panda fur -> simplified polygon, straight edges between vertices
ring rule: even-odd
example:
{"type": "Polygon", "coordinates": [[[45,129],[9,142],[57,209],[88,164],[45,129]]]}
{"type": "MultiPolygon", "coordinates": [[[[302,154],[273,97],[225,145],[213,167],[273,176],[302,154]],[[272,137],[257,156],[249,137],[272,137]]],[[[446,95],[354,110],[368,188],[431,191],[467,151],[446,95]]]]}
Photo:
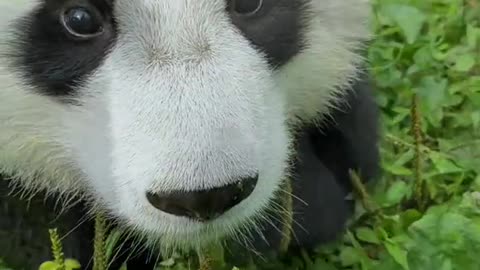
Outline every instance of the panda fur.
{"type": "MultiPolygon", "coordinates": [[[[177,0],[173,1],[89,0],[0,0],[0,173],[4,179],[0,184],[0,240],[0,256],[29,269],[50,258],[48,236],[43,231],[55,226],[67,234],[64,241],[66,255],[80,259],[83,265],[91,265],[92,220],[86,218],[95,210],[103,210],[121,226],[148,240],[146,244],[164,248],[201,248],[212,241],[235,235],[248,249],[263,252],[277,249],[280,243],[278,200],[285,179],[292,183],[294,220],[291,247],[311,247],[333,240],[341,233],[352,210],[352,202],[346,199],[351,191],[349,169],[359,170],[363,180],[373,179],[378,171],[377,115],[364,62],[364,50],[370,36],[368,29],[369,0],[177,0]],[[250,196],[211,222],[206,223],[167,214],[151,206],[145,196],[145,192],[193,191],[217,188],[258,174],[258,183],[250,196]],[[87,40],[74,40],[59,20],[62,9],[76,5],[85,6],[102,19],[103,33],[87,40]],[[257,13],[246,15],[236,11],[257,2],[262,4],[257,13]]],[[[133,269],[146,269],[153,264],[139,253],[138,259],[132,261],[133,269]]]]}

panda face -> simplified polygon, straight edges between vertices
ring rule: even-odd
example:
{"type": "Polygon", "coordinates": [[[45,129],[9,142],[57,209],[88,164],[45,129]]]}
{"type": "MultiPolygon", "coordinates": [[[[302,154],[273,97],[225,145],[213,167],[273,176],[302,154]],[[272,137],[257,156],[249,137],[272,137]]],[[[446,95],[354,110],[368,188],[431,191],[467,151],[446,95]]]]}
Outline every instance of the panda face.
{"type": "Polygon", "coordinates": [[[161,237],[164,244],[197,245],[224,235],[254,221],[279,189],[288,171],[289,150],[292,136],[287,125],[294,118],[311,119],[326,108],[341,83],[354,73],[356,40],[364,36],[362,13],[358,13],[360,0],[350,0],[342,5],[333,0],[179,0],[171,1],[149,0],[44,0],[37,3],[23,0],[19,8],[0,23],[6,41],[0,47],[4,64],[0,64],[0,128],[7,131],[0,135],[0,171],[16,177],[24,186],[65,192],[80,191],[136,231],[161,237]],[[346,20],[341,15],[350,15],[347,25],[334,25],[346,20]]]}

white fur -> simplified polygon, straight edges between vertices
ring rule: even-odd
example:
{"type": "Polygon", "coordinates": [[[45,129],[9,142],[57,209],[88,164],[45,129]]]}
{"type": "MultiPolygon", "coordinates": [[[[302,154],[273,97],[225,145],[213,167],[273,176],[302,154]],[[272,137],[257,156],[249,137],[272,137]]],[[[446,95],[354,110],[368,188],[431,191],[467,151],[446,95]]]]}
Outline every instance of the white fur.
{"type": "MultiPolygon", "coordinates": [[[[0,61],[0,172],[16,176],[15,182],[27,187],[68,192],[81,191],[134,228],[151,236],[157,235],[165,238],[164,244],[196,245],[223,235],[241,225],[265,208],[285,176],[291,136],[287,123],[293,124],[295,117],[309,122],[327,112],[332,100],[340,94],[340,90],[355,74],[355,65],[360,59],[353,51],[367,35],[368,2],[363,0],[312,0],[313,13],[307,34],[308,48],[279,71],[271,71],[263,55],[256,51],[229,21],[224,0],[179,0],[171,1],[137,0],[116,0],[114,16],[119,23],[119,38],[103,64],[80,91],[81,107],[66,105],[34,92],[0,61]],[[217,187],[259,172],[259,183],[250,197],[213,222],[207,225],[161,212],[149,204],[145,196],[146,191],[195,190],[217,187]]],[[[6,23],[31,9],[32,1],[0,0],[0,35],[2,39],[9,27],[6,23]]],[[[0,53],[6,52],[7,47],[0,47],[0,53]]]]}

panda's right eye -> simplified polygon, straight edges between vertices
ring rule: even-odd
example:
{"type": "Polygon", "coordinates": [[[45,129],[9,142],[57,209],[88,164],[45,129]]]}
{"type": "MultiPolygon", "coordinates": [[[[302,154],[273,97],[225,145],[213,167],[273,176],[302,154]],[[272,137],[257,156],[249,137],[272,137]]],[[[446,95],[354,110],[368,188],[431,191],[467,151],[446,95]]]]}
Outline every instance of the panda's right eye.
{"type": "Polygon", "coordinates": [[[104,21],[102,17],[98,11],[94,8],[90,7],[70,7],[64,11],[61,15],[60,19],[63,26],[69,35],[74,38],[84,40],[93,38],[102,34],[104,21]]]}
{"type": "Polygon", "coordinates": [[[253,15],[260,11],[263,6],[263,0],[232,0],[229,2],[229,6],[230,4],[232,10],[237,14],[245,16],[253,15]]]}

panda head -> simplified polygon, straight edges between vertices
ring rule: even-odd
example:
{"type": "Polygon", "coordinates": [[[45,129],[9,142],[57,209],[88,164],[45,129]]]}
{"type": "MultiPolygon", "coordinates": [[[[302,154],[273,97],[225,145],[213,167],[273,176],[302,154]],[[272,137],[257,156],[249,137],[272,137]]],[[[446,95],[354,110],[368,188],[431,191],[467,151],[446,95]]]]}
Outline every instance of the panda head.
{"type": "Polygon", "coordinates": [[[368,4],[366,0],[42,0],[1,0],[0,95],[0,173],[12,176],[14,183],[34,191],[39,189],[66,194],[80,193],[137,232],[163,239],[164,244],[185,246],[202,244],[255,222],[282,185],[288,172],[293,124],[309,121],[324,113],[346,83],[355,76],[356,66],[361,59],[356,51],[367,36],[368,4]]]}

